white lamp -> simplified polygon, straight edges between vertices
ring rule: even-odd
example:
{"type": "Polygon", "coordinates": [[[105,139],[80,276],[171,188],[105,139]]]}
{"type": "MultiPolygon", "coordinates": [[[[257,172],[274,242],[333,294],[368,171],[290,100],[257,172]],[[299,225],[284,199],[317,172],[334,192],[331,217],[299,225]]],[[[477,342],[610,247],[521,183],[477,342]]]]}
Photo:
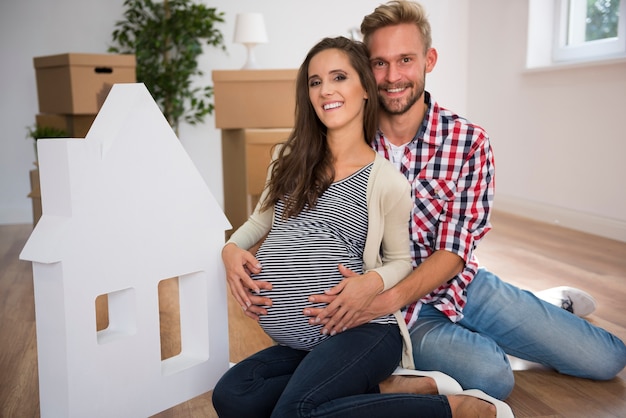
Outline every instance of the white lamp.
{"type": "Polygon", "coordinates": [[[246,46],[247,50],[247,60],[242,69],[255,69],[257,67],[253,51],[254,46],[260,43],[267,43],[268,40],[262,13],[241,13],[236,16],[234,43],[240,43],[246,46]]]}

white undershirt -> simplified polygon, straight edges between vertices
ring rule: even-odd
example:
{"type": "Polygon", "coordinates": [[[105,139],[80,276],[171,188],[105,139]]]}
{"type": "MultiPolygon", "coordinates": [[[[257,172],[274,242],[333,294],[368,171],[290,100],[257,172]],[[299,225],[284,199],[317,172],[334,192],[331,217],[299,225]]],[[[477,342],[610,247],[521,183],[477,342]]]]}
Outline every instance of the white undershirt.
{"type": "Polygon", "coordinates": [[[397,146],[391,143],[388,143],[387,148],[388,146],[388,151],[391,161],[396,167],[398,169],[402,168],[401,167],[401,163],[404,151],[406,144],[403,144],[399,146],[397,146]]]}

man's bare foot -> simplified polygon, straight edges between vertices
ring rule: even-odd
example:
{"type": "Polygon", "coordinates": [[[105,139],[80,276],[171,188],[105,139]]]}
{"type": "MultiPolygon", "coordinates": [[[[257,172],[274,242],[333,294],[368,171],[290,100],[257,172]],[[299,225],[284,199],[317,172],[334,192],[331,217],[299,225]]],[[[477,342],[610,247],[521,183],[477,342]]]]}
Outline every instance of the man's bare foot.
{"type": "Polygon", "coordinates": [[[438,389],[435,380],[429,377],[419,376],[392,375],[378,385],[381,393],[400,393],[423,394],[438,394],[438,389]]]}
{"type": "Polygon", "coordinates": [[[460,395],[449,395],[448,399],[451,409],[453,418],[495,418],[497,414],[495,405],[481,399],[472,396],[460,395]]]}

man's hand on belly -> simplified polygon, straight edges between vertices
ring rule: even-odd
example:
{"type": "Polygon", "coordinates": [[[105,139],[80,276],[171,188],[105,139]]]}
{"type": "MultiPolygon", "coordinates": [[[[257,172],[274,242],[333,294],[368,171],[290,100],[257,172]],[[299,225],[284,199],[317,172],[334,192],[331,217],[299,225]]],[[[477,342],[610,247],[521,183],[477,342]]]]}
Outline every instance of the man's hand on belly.
{"type": "Polygon", "coordinates": [[[336,286],[322,294],[309,296],[309,301],[313,303],[327,303],[325,308],[315,308],[311,307],[303,309],[303,314],[309,317],[309,323],[313,325],[318,324],[323,324],[321,333],[333,335],[348,329],[368,322],[380,316],[369,309],[372,302],[383,288],[382,278],[376,273],[370,272],[363,275],[359,275],[340,264],[339,269],[345,279],[336,286]]]}

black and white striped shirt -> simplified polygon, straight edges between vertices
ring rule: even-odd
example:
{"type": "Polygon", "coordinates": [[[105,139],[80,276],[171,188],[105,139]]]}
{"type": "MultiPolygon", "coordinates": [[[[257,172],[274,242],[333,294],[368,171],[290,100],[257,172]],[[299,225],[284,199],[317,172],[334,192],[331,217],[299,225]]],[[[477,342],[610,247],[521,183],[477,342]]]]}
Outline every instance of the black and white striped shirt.
{"type": "MultiPolygon", "coordinates": [[[[276,203],[274,220],[270,233],[255,256],[264,268],[253,278],[271,282],[273,286],[272,291],[262,291],[262,295],[272,299],[273,305],[267,308],[268,314],[260,317],[260,324],[267,334],[279,344],[302,350],[310,350],[327,337],[321,334],[321,325],[312,326],[302,312],[305,307],[314,305],[307,301],[310,295],[319,294],[339,283],[343,278],[336,267],[340,262],[358,274],[363,273],[363,253],[367,235],[368,215],[366,195],[368,180],[372,163],[348,177],[334,183],[319,197],[316,207],[312,209],[306,208],[299,214],[286,220],[282,218],[284,207],[283,202],[276,203]]],[[[372,321],[378,323],[397,323],[392,314],[372,321]]]]}

